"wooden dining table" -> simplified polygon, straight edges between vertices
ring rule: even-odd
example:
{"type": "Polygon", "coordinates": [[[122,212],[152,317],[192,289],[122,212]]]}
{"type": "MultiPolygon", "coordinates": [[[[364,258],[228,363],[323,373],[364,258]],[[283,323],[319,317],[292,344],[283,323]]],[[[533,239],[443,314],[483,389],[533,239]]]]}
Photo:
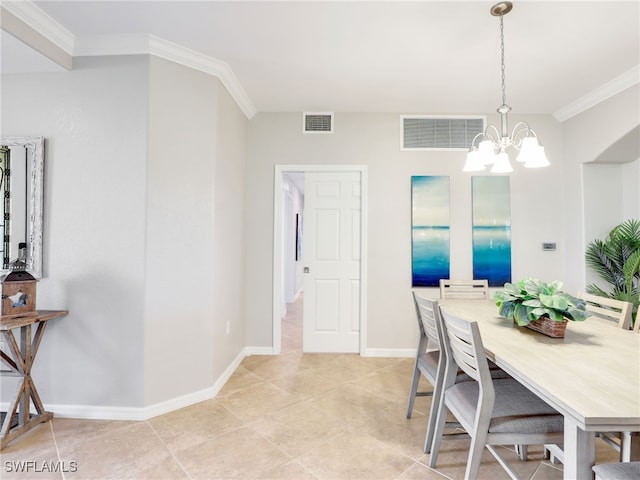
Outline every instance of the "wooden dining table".
{"type": "MultiPolygon", "coordinates": [[[[564,415],[564,479],[580,480],[593,478],[592,467],[595,461],[595,432],[640,432],[640,334],[623,330],[612,322],[592,317],[583,322],[568,322],[565,338],[552,338],[524,327],[519,327],[511,320],[498,316],[498,306],[491,300],[444,300],[439,301],[441,308],[449,314],[470,321],[477,321],[487,357],[564,415]]],[[[632,439],[637,442],[638,436],[633,434],[632,439]]],[[[637,443],[632,450],[638,452],[637,443]]]]}

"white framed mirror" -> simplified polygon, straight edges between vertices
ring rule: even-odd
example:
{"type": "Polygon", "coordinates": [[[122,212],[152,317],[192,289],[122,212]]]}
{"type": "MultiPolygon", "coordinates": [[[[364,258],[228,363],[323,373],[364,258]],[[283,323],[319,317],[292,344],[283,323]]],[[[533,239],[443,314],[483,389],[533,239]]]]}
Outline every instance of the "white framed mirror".
{"type": "Polygon", "coordinates": [[[11,263],[18,259],[20,247],[26,247],[26,270],[36,278],[43,278],[43,204],[44,138],[32,136],[12,136],[0,138],[0,253],[2,275],[8,273],[11,263]]]}

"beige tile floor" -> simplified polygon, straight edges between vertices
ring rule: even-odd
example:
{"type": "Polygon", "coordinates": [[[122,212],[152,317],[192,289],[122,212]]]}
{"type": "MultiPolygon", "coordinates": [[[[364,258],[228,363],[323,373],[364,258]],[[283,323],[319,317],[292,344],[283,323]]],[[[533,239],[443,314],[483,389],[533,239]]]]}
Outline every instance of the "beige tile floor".
{"type": "MultiPolygon", "coordinates": [[[[40,426],[14,442],[0,453],[0,479],[69,479],[266,479],[325,480],[360,479],[366,480],[461,479],[464,475],[468,440],[445,441],[442,447],[437,470],[427,468],[428,456],[421,452],[430,397],[418,397],[412,419],[404,418],[412,365],[412,359],[370,358],[353,355],[303,354],[300,304],[292,304],[283,323],[282,355],[247,357],[214,399],[141,422],[88,420],[54,418],[52,422],[40,426]],[[66,471],[46,472],[54,468],[66,471]]],[[[504,455],[522,479],[553,480],[562,478],[562,467],[543,460],[541,448],[530,447],[529,461],[521,462],[510,449],[504,448],[504,455]]],[[[480,479],[501,480],[509,477],[487,451],[480,472],[480,479]]],[[[615,461],[617,455],[608,446],[598,443],[598,461],[615,461]]]]}

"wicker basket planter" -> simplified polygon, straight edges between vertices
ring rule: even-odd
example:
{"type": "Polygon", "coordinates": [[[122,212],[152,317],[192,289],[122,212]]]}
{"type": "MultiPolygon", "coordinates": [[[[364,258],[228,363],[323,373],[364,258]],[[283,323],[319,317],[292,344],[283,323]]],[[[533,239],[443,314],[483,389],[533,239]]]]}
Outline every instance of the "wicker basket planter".
{"type": "Polygon", "coordinates": [[[554,321],[547,317],[543,317],[541,318],[530,322],[526,327],[550,337],[557,338],[564,338],[568,320],[565,319],[561,321],[554,321]]]}
{"type": "Polygon", "coordinates": [[[499,309],[498,312],[500,316],[511,319],[520,327],[526,326],[533,330],[554,338],[564,338],[567,321],[583,321],[592,314],[585,309],[585,301],[561,291],[562,282],[558,281],[546,283],[536,279],[526,278],[514,284],[506,282],[503,290],[494,293],[494,299],[499,309]]]}

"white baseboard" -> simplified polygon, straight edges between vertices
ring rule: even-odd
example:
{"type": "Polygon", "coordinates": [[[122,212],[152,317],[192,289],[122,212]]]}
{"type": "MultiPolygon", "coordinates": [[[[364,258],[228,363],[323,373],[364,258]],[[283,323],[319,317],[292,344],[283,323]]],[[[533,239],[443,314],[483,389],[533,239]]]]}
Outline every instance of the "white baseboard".
{"type": "Polygon", "coordinates": [[[246,356],[253,355],[274,355],[274,352],[273,347],[247,347],[246,346],[245,351],[246,356]]]}
{"type": "Polygon", "coordinates": [[[361,356],[372,357],[377,357],[400,358],[415,358],[416,354],[416,349],[381,349],[367,348],[361,356]]]}
{"type": "MultiPolygon", "coordinates": [[[[274,355],[272,347],[245,347],[218,378],[213,385],[207,388],[158,403],[144,407],[122,407],[90,405],[45,404],[45,409],[54,413],[55,417],[64,418],[142,421],[207,400],[214,398],[235,371],[246,356],[255,355],[274,355]]],[[[373,357],[408,358],[415,357],[416,349],[367,349],[362,356],[373,357]]],[[[0,407],[5,412],[8,408],[8,402],[1,402],[0,407]]]]}
{"type": "Polygon", "coordinates": [[[211,387],[192,393],[171,399],[170,400],[155,404],[145,408],[145,419],[147,419],[189,406],[215,397],[235,371],[247,354],[246,348],[241,351],[211,387]]]}
{"type": "Polygon", "coordinates": [[[55,418],[67,418],[101,420],[123,420],[138,421],[147,420],[145,408],[129,407],[95,406],[81,405],[46,404],[45,409],[54,413],[55,418]]]}
{"type": "MultiPolygon", "coordinates": [[[[54,417],[63,418],[117,420],[126,420],[141,421],[201,402],[214,398],[234,372],[251,349],[246,348],[241,351],[215,382],[212,386],[204,389],[145,407],[124,407],[81,405],[45,404],[45,409],[54,413],[54,417]]],[[[0,406],[5,412],[8,407],[8,402],[4,402],[0,406]]]]}

